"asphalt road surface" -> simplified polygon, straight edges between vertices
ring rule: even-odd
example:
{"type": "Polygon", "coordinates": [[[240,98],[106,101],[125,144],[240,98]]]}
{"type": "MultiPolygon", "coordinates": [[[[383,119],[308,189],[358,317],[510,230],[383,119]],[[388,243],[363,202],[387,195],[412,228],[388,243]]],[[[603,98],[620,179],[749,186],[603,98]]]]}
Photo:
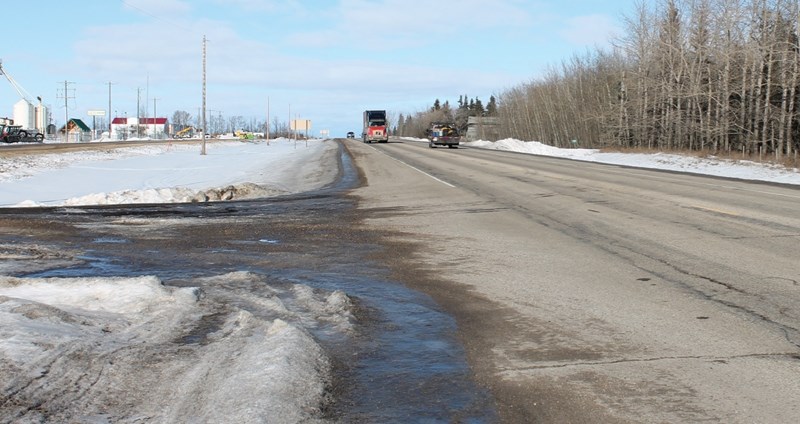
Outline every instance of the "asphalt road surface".
{"type": "Polygon", "coordinates": [[[368,228],[390,232],[389,240],[398,247],[391,264],[400,280],[431,295],[456,318],[472,371],[497,399],[498,412],[503,422],[738,422],[783,423],[800,421],[800,216],[800,189],[792,187],[605,165],[478,149],[429,149],[425,143],[395,141],[387,144],[345,143],[367,184],[353,191],[368,228]]]}

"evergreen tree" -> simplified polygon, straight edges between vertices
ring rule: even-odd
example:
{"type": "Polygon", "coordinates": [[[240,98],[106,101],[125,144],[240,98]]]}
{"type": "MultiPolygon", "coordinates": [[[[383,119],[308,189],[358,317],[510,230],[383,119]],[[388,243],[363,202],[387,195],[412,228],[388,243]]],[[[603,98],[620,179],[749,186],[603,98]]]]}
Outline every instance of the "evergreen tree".
{"type": "Polygon", "coordinates": [[[405,120],[404,115],[400,113],[398,118],[398,122],[395,131],[395,133],[400,135],[400,136],[404,135],[405,120]]]}
{"type": "Polygon", "coordinates": [[[497,116],[497,108],[496,99],[493,95],[491,96],[490,97],[489,102],[487,106],[487,116],[497,116]]]}
{"type": "Polygon", "coordinates": [[[452,110],[450,106],[449,101],[445,101],[441,109],[441,117],[442,115],[444,121],[450,122],[454,120],[454,116],[452,110]]]}

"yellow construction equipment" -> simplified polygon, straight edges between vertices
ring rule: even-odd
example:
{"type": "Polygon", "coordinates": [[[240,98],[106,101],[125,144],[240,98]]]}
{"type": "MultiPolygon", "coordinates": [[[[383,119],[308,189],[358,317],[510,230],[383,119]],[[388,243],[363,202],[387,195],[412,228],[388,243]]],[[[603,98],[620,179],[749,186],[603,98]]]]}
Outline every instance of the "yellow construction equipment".
{"type": "Polygon", "coordinates": [[[187,127],[177,132],[172,136],[177,139],[186,138],[190,138],[194,135],[195,129],[194,127],[187,127]]]}

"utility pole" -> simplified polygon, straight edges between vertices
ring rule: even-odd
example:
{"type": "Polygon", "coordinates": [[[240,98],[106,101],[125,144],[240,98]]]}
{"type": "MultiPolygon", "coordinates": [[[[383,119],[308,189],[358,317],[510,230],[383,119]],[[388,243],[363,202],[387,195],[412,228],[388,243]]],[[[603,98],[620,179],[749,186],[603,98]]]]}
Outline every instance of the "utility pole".
{"type": "Polygon", "coordinates": [[[146,92],[145,113],[145,124],[146,122],[145,131],[145,137],[147,134],[147,121],[149,117],[149,72],[147,73],[146,88],[146,92]]]}
{"type": "MultiPolygon", "coordinates": [[[[66,143],[69,141],[68,136],[68,128],[67,128],[69,120],[68,117],[68,100],[70,97],[68,91],[69,84],[74,84],[74,82],[70,82],[65,80],[64,82],[64,90],[63,95],[65,107],[64,139],[66,143]]],[[[70,98],[74,99],[74,95],[70,98]]]]}
{"type": "Polygon", "coordinates": [[[140,123],[141,123],[140,102],[140,97],[142,89],[141,88],[137,88],[137,125],[136,123],[137,129],[137,138],[141,138],[141,128],[140,123]]]}
{"type": "Polygon", "coordinates": [[[112,127],[111,128],[113,118],[112,115],[112,86],[113,82],[110,81],[106,84],[108,84],[108,127],[109,137],[110,139],[111,135],[112,127]]]}
{"type": "Polygon", "coordinates": [[[267,98],[267,114],[266,127],[266,131],[265,135],[266,135],[267,144],[269,145],[270,135],[270,100],[268,95],[267,98]]]}
{"type": "Polygon", "coordinates": [[[65,141],[68,141],[68,121],[69,123],[68,116],[68,97],[69,99],[68,92],[68,81],[64,80],[64,90],[65,112],[65,120],[64,129],[65,137],[65,141]]]}
{"type": "Polygon", "coordinates": [[[155,136],[157,135],[156,131],[157,119],[157,102],[158,98],[154,97],[153,100],[154,105],[154,109],[153,124],[154,128],[153,135],[154,133],[154,138],[158,138],[155,136]]]}
{"type": "Polygon", "coordinates": [[[207,131],[206,112],[206,37],[204,34],[203,38],[202,49],[202,128],[202,142],[201,155],[206,155],[206,135],[207,131]]]}

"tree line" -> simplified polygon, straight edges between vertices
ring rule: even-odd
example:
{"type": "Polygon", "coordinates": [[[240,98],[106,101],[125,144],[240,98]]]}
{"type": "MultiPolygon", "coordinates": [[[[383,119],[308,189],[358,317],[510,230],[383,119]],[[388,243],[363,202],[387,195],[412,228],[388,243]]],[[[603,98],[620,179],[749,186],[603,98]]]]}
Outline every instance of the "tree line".
{"type": "Polygon", "coordinates": [[[627,148],[690,151],[711,153],[772,154],[778,161],[789,156],[796,162],[800,139],[800,3],[796,0],[662,0],[654,7],[643,1],[636,3],[633,15],[624,17],[624,33],[613,41],[610,49],[595,48],[549,67],[541,77],[507,89],[491,99],[491,108],[482,109],[477,100],[461,96],[457,110],[437,100],[431,109],[399,117],[397,130],[398,135],[420,136],[431,121],[450,120],[464,127],[469,116],[496,116],[500,124],[500,137],[533,140],[560,147],[627,148]]]}
{"type": "MultiPolygon", "coordinates": [[[[236,131],[259,132],[266,133],[267,127],[267,122],[262,119],[252,118],[247,119],[240,115],[234,116],[223,116],[221,112],[215,113],[211,112],[206,115],[206,122],[209,134],[215,134],[232,133],[236,131]]],[[[190,112],[179,110],[173,113],[171,122],[174,128],[178,130],[188,127],[202,128],[202,117],[198,116],[194,117],[190,112]]],[[[270,137],[290,137],[291,133],[289,124],[280,120],[276,115],[270,124],[269,131],[270,137]]]]}
{"type": "Polygon", "coordinates": [[[471,98],[463,94],[459,98],[457,108],[453,108],[447,100],[443,103],[437,98],[429,109],[411,114],[399,114],[396,125],[393,129],[393,134],[400,136],[415,137],[421,138],[425,136],[425,132],[433,122],[439,122],[454,123],[463,134],[466,130],[468,119],[473,116],[497,116],[498,106],[496,98],[492,95],[485,107],[479,97],[471,98]]]}
{"type": "Polygon", "coordinates": [[[637,4],[635,15],[626,18],[625,34],[617,41],[611,51],[597,50],[572,58],[549,70],[544,78],[509,89],[498,97],[498,113],[504,136],[544,142],[558,146],[569,146],[576,140],[584,147],[649,148],[664,150],[692,150],[716,152],[770,153],[779,159],[787,154],[795,156],[800,143],[800,89],[799,2],[795,0],[667,0],[651,9],[643,2],[637,4]]]}

